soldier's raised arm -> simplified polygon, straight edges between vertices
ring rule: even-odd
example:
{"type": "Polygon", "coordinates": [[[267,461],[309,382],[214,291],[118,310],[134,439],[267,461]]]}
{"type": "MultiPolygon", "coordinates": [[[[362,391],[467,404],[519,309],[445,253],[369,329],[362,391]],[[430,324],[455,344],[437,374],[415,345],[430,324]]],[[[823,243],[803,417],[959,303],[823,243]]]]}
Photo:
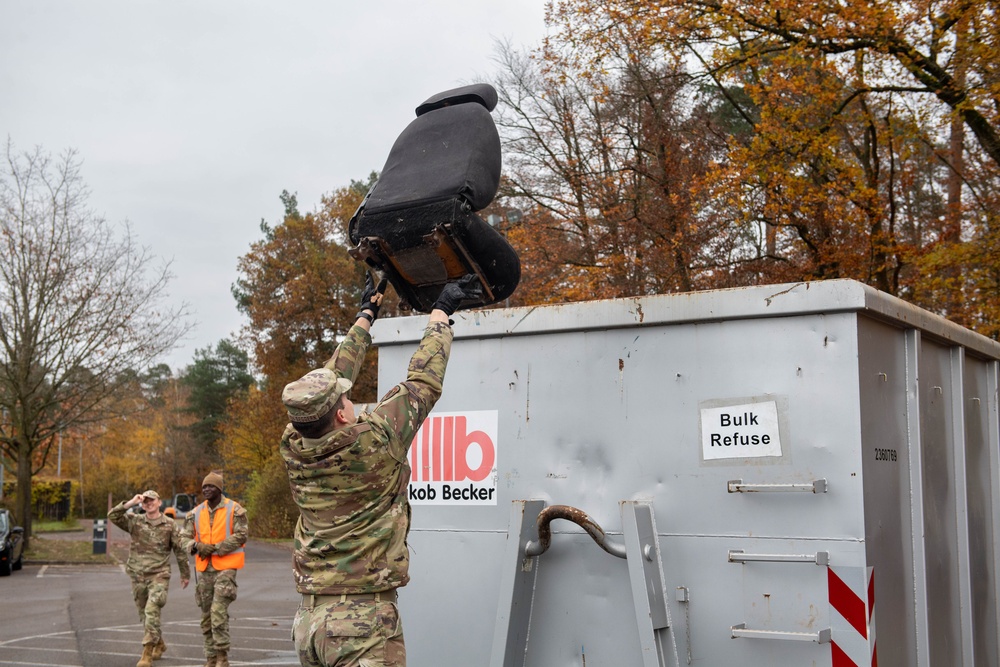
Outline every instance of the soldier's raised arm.
{"type": "Polygon", "coordinates": [[[130,532],[131,528],[130,518],[126,511],[132,507],[142,502],[142,494],[137,494],[128,500],[123,501],[112,508],[108,513],[107,517],[110,522],[121,529],[126,532],[130,532]]]}
{"type": "Polygon", "coordinates": [[[355,324],[351,328],[345,338],[337,347],[330,359],[324,364],[324,368],[333,371],[337,376],[348,380],[353,384],[356,380],[371,342],[369,333],[371,325],[377,319],[384,294],[380,291],[385,289],[385,281],[376,286],[371,274],[367,273],[365,286],[355,324]]]}
{"type": "Polygon", "coordinates": [[[464,300],[473,300],[481,294],[481,286],[473,275],[468,275],[445,286],[430,313],[423,337],[408,366],[406,379],[388,391],[372,412],[372,426],[381,429],[393,457],[401,462],[405,461],[408,449],[417,430],[441,396],[444,378],[453,338],[450,317],[464,300]]]}

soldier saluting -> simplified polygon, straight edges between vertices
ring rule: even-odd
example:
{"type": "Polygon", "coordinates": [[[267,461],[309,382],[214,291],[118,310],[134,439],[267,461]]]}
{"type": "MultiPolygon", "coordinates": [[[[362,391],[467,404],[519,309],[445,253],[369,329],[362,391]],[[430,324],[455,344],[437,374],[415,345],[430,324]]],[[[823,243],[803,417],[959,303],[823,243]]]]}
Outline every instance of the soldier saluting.
{"type": "Polygon", "coordinates": [[[183,549],[180,533],[174,521],[160,512],[161,502],[159,494],[154,490],[147,491],[117,505],[108,512],[108,520],[129,534],[131,539],[126,571],[131,579],[133,596],[144,630],[142,656],[135,667],[151,667],[153,660],[159,659],[167,648],[162,638],[161,611],[166,602],[171,570],[168,556],[173,550],[180,571],[182,587],[187,588],[190,578],[190,569],[186,553],[183,549]],[[140,504],[144,510],[144,514],[127,513],[129,509],[140,504]]]}

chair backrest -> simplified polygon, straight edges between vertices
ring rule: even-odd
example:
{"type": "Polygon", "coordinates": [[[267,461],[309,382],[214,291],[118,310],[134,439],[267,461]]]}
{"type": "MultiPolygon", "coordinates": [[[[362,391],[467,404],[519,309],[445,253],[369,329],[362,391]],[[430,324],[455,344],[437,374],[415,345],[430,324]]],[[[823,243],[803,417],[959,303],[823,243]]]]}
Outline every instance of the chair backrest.
{"type": "Polygon", "coordinates": [[[460,308],[485,306],[509,297],[520,280],[520,263],[516,252],[504,237],[475,214],[491,204],[500,182],[501,148],[498,133],[490,112],[497,104],[497,92],[488,84],[477,84],[436,94],[416,108],[417,118],[408,125],[394,143],[380,177],[348,223],[348,237],[355,246],[350,255],[385,273],[400,297],[401,304],[428,313],[446,282],[474,273],[483,287],[481,299],[461,304],[460,308]]]}
{"type": "Polygon", "coordinates": [[[499,185],[501,166],[501,148],[498,132],[489,111],[496,105],[496,92],[490,85],[477,84],[435,94],[416,109],[417,118],[410,123],[399,136],[391,149],[380,178],[368,196],[365,207],[368,212],[375,213],[457,197],[463,201],[474,211],[482,210],[493,200],[499,185]]]}

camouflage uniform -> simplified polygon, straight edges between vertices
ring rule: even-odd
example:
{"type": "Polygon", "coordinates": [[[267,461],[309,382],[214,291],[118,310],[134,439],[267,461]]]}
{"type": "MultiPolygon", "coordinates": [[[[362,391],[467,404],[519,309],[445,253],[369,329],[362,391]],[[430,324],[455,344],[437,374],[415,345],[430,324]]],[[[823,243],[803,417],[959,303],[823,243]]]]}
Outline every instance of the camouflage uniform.
{"type": "MultiPolygon", "coordinates": [[[[294,572],[297,589],[304,597],[293,624],[293,638],[303,666],[405,665],[405,651],[394,590],[409,582],[407,537],[411,512],[406,493],[410,475],[407,453],[413,438],[440,396],[453,334],[447,322],[431,322],[410,362],[406,380],[390,390],[370,413],[362,413],[355,424],[338,428],[316,440],[304,438],[290,425],[284,431],[280,448],[300,515],[295,532],[294,572]]],[[[354,325],[325,367],[339,377],[355,381],[372,338],[363,328],[354,325]]],[[[310,385],[311,376],[321,380],[322,371],[315,371],[287,387],[283,396],[286,406],[294,399],[308,403],[317,387],[310,385]]]]}
{"type": "MultiPolygon", "coordinates": [[[[209,559],[206,569],[198,573],[196,589],[196,602],[202,612],[200,625],[203,636],[204,652],[207,658],[211,658],[221,651],[228,652],[231,646],[229,627],[229,606],[237,597],[236,569],[216,570],[209,559]]],[[[248,537],[248,521],[245,509],[237,503],[233,516],[232,535],[218,544],[218,554],[226,554],[244,545],[248,537]]],[[[194,524],[201,504],[186,515],[182,535],[185,551],[189,551],[194,542],[195,529],[194,524]]],[[[219,508],[227,501],[224,495],[220,501],[219,508]]],[[[209,517],[215,518],[214,511],[209,517]]]]}
{"type": "Polygon", "coordinates": [[[170,552],[174,551],[182,579],[190,579],[190,569],[186,552],[183,548],[180,534],[174,520],[162,514],[155,520],[150,520],[146,515],[127,513],[124,500],[109,511],[108,520],[131,536],[130,552],[125,569],[131,579],[133,596],[144,630],[143,645],[160,643],[162,637],[161,610],[166,603],[171,569],[169,561],[170,552]]]}

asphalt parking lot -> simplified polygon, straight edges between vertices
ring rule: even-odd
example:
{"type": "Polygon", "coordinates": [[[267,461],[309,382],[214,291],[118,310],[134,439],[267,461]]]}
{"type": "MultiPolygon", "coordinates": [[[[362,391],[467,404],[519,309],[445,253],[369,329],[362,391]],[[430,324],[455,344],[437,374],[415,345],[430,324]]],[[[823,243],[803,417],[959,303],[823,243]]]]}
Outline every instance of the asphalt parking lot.
{"type": "MultiPolygon", "coordinates": [[[[22,570],[0,580],[0,666],[12,667],[133,667],[141,654],[142,631],[132,599],[129,579],[121,565],[25,565],[22,570]]],[[[279,546],[251,541],[247,546],[247,564],[238,576],[238,599],[230,606],[232,646],[229,662],[234,665],[299,665],[290,638],[292,619],[298,604],[291,572],[291,552],[279,546]]],[[[183,590],[175,564],[167,603],[163,613],[164,638],[169,650],[155,664],[159,667],[196,667],[204,664],[199,624],[200,612],[194,601],[194,582],[183,590]]]]}

